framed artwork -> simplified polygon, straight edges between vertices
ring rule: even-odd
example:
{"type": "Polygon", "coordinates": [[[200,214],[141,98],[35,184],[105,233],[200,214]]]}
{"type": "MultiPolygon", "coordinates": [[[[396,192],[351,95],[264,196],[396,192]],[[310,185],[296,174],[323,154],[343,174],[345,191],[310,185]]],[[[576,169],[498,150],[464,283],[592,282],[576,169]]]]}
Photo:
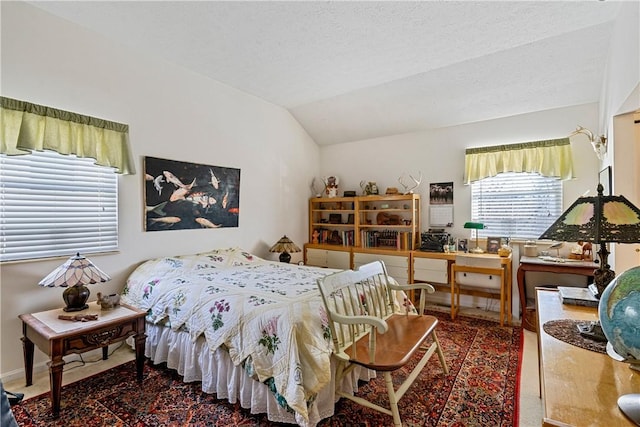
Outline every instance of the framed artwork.
{"type": "Polygon", "coordinates": [[[458,239],[458,243],[457,250],[460,252],[468,252],[468,240],[466,239],[458,239]]]}
{"type": "Polygon", "coordinates": [[[608,196],[612,195],[612,173],[611,166],[608,166],[599,172],[599,182],[603,187],[603,195],[608,196]]]}
{"type": "Polygon", "coordinates": [[[240,169],[191,163],[145,156],[144,160],[145,182],[144,186],[145,218],[145,231],[234,227],[238,227],[239,217],[240,169]]]}
{"type": "Polygon", "coordinates": [[[437,204],[442,205],[453,205],[453,182],[444,182],[440,183],[429,183],[429,201],[431,205],[437,204]]]}
{"type": "Polygon", "coordinates": [[[501,238],[499,237],[487,237],[487,243],[486,252],[489,253],[493,254],[497,254],[499,249],[501,245],[501,238]]]}

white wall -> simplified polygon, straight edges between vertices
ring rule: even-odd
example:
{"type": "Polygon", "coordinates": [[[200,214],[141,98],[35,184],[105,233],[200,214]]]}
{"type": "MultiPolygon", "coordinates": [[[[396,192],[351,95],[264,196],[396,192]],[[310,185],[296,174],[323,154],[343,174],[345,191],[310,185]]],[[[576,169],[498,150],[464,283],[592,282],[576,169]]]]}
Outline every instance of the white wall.
{"type": "MultiPolygon", "coordinates": [[[[129,124],[131,143],[137,174],[119,177],[120,253],[89,257],[113,278],[112,282],[91,286],[94,301],[96,292],[111,293],[121,289],[127,276],[140,261],[161,255],[193,253],[219,247],[240,246],[268,259],[277,259],[277,254],[270,254],[267,249],[285,233],[301,246],[306,241],[308,184],[318,170],[319,148],[286,110],[206,78],[117,45],[83,29],[21,2],[2,2],[1,90],[5,96],[129,124]],[[241,169],[239,228],[153,232],[145,233],[143,227],[143,187],[142,160],[144,155],[241,169]]],[[[2,265],[0,289],[1,325],[0,372],[4,376],[23,368],[18,314],[56,308],[62,305],[61,288],[39,288],[36,283],[64,260],[53,260],[2,265]]],[[[44,361],[43,354],[37,352],[36,363],[44,361]]]]}

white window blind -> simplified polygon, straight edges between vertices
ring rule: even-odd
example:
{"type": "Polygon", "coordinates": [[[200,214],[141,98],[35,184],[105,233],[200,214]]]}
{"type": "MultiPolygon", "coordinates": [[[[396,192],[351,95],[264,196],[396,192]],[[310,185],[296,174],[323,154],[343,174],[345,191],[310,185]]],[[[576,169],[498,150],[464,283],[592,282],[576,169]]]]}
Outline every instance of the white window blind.
{"type": "Polygon", "coordinates": [[[118,246],[117,213],[117,176],[113,168],[95,165],[93,160],[49,151],[35,152],[31,154],[15,156],[0,155],[0,261],[8,261],[73,255],[77,252],[84,254],[116,250],[118,246]]]}
{"type": "Polygon", "coordinates": [[[502,173],[495,176],[478,180],[471,184],[472,196],[472,220],[484,224],[486,228],[480,231],[479,236],[483,237],[538,238],[559,216],[562,212],[562,181],[556,178],[543,176],[533,173],[502,173]]]}

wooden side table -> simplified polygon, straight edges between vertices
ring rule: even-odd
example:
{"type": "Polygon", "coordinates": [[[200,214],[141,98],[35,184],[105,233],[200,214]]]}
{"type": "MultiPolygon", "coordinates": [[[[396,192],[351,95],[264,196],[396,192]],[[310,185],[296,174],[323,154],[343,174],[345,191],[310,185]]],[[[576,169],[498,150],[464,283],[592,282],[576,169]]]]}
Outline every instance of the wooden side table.
{"type": "MultiPolygon", "coordinates": [[[[537,331],[535,315],[534,295],[526,296],[526,289],[525,274],[527,271],[563,274],[572,274],[586,276],[592,278],[594,274],[594,270],[598,268],[598,264],[591,262],[581,261],[569,261],[561,263],[545,261],[537,257],[528,257],[524,256],[520,258],[520,263],[517,272],[518,289],[519,293],[521,307],[522,325],[525,329],[535,332],[537,331]]],[[[555,287],[555,285],[548,285],[544,287],[555,287]]]]}
{"type": "Polygon", "coordinates": [[[49,367],[50,379],[50,393],[53,415],[58,416],[60,411],[61,391],[63,367],[65,363],[63,356],[74,353],[81,353],[96,349],[102,348],[103,361],[108,358],[108,345],[122,341],[131,336],[135,337],[135,342],[137,377],[138,382],[142,382],[144,365],[144,353],[146,336],[145,331],[145,320],[146,312],[127,305],[121,305],[112,310],[106,310],[102,311],[98,305],[92,304],[89,309],[73,314],[98,314],[98,321],[76,322],[58,319],[58,314],[70,315],[61,309],[52,310],[36,313],[19,315],[22,322],[23,335],[22,339],[24,355],[26,386],[32,385],[33,371],[34,345],[50,357],[49,367]]]}

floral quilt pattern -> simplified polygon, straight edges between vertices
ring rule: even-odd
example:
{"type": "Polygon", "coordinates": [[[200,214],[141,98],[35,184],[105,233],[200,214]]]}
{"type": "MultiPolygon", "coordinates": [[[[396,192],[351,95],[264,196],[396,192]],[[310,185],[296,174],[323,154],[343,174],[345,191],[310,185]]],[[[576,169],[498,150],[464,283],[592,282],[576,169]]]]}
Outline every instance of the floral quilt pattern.
{"type": "Polygon", "coordinates": [[[269,380],[290,407],[308,420],[307,404],[317,392],[330,381],[330,358],[332,343],[322,302],[316,280],[336,270],[293,265],[264,260],[238,248],[234,248],[196,255],[160,258],[144,262],[128,278],[122,298],[124,302],[148,311],[148,321],[156,323],[168,320],[175,331],[181,328],[188,330],[192,340],[204,335],[212,351],[223,345],[227,348],[233,361],[237,365],[249,360],[256,379],[262,382],[269,380]]]}

